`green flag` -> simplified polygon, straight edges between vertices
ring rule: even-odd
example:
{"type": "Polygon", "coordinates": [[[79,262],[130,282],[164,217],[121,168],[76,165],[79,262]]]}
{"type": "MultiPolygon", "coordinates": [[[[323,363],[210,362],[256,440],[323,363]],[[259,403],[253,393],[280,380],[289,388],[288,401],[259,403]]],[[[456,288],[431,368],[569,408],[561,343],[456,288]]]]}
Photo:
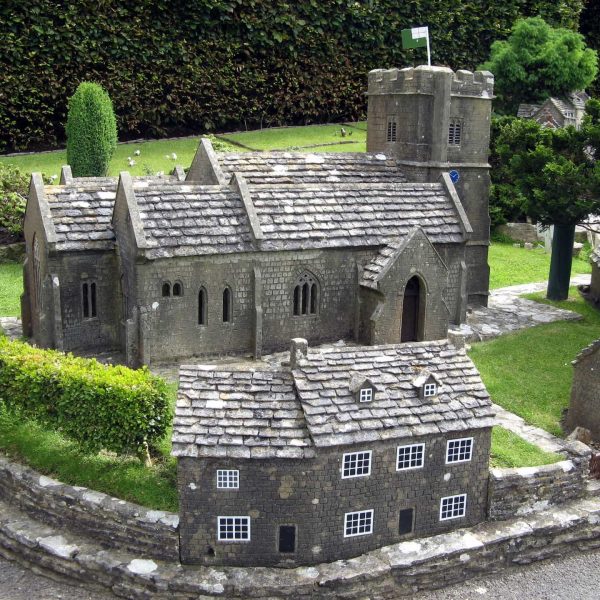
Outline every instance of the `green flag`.
{"type": "Polygon", "coordinates": [[[417,27],[406,29],[401,31],[402,43],[404,49],[409,49],[423,47],[427,47],[427,44],[429,35],[427,26],[423,27],[417,27]]]}

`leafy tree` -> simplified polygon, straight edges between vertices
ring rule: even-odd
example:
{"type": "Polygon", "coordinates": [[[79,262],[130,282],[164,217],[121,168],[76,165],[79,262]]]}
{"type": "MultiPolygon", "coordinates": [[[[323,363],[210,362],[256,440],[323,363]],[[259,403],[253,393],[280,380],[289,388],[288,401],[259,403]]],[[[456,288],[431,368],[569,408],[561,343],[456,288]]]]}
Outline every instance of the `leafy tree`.
{"type": "Polygon", "coordinates": [[[490,57],[480,68],[491,71],[495,77],[495,92],[498,96],[496,109],[505,113],[514,113],[521,102],[538,102],[550,96],[559,96],[576,90],[585,89],[594,79],[597,73],[597,52],[586,47],[583,36],[568,29],[551,27],[540,17],[517,20],[507,40],[493,42],[490,57]]]}
{"type": "MultiPolygon", "coordinates": [[[[580,17],[580,31],[584,36],[589,47],[593,48],[597,51],[600,50],[600,4],[595,0],[587,0],[584,5],[583,11],[580,17]]],[[[600,95],[600,82],[597,77],[591,88],[592,95],[600,95]]]]}
{"type": "Polygon", "coordinates": [[[88,82],[82,82],[69,100],[68,116],[66,128],[67,138],[67,160],[75,177],[94,176],[106,176],[108,169],[109,163],[116,148],[117,138],[117,132],[116,121],[111,100],[108,94],[99,84],[88,82]]]}
{"type": "Polygon", "coordinates": [[[596,156],[600,156],[600,101],[590,100],[586,107],[586,115],[579,131],[572,126],[559,129],[542,129],[535,121],[515,119],[510,126],[503,129],[498,138],[498,154],[501,161],[508,166],[511,176],[523,195],[525,212],[544,226],[554,225],[554,231],[547,297],[553,300],[567,299],[570,277],[575,226],[591,215],[600,215],[600,163],[596,161],[596,156]]]}

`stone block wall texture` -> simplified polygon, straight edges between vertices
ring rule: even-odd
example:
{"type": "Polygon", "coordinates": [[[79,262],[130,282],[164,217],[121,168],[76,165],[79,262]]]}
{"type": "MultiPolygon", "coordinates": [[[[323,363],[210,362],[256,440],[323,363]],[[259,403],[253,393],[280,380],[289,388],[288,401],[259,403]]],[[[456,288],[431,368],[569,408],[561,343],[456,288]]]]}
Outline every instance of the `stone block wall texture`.
{"type": "Polygon", "coordinates": [[[497,229],[499,233],[506,235],[516,241],[531,243],[536,243],[540,240],[537,230],[536,225],[529,223],[507,223],[500,226],[497,229]]]}
{"type": "Polygon", "coordinates": [[[586,477],[589,466],[589,457],[579,457],[549,465],[534,467],[506,469],[491,469],[489,481],[489,498],[488,519],[493,520],[504,520],[542,510],[552,505],[556,505],[580,498],[585,495],[586,477]]]}
{"type": "Polygon", "coordinates": [[[566,420],[566,427],[569,432],[578,426],[589,429],[595,442],[600,440],[600,343],[596,341],[592,351],[586,354],[584,350],[574,365],[574,372],[570,403],[566,420]]]}
{"type": "Polygon", "coordinates": [[[452,434],[431,436],[317,449],[317,458],[300,460],[280,459],[180,458],[178,462],[178,484],[180,493],[181,539],[181,559],[184,564],[218,565],[223,564],[290,567],[349,558],[404,539],[427,536],[478,523],[486,518],[490,429],[483,429],[452,434]],[[247,542],[218,542],[217,537],[217,520],[219,516],[251,516],[251,540],[247,542]],[[370,476],[341,479],[341,469],[343,453],[372,450],[371,472],[370,476]],[[373,534],[344,538],[344,513],[374,509],[373,534]],[[414,443],[425,443],[424,468],[396,471],[396,447],[414,443]],[[472,436],[474,440],[472,461],[445,465],[446,440],[472,436]],[[466,516],[440,522],[440,498],[467,493],[466,516]],[[290,554],[278,552],[279,525],[296,525],[296,551],[290,554]],[[216,469],[239,469],[239,490],[216,489],[216,469]],[[414,532],[407,535],[399,535],[399,510],[414,508],[414,532]]]}
{"type": "Polygon", "coordinates": [[[164,560],[179,560],[178,514],[157,511],[110,497],[105,494],[84,488],[66,485],[42,475],[30,469],[11,462],[0,455],[0,499],[26,513],[36,520],[92,537],[105,547],[133,552],[139,555],[164,560]]]}
{"type": "Polygon", "coordinates": [[[488,203],[490,181],[488,159],[490,133],[491,101],[493,94],[493,76],[485,72],[452,71],[446,68],[421,66],[417,68],[378,70],[369,72],[367,152],[384,152],[397,157],[410,181],[437,181],[442,172],[456,169],[461,177],[455,186],[473,229],[471,240],[467,243],[466,258],[468,269],[467,289],[470,302],[487,305],[489,289],[489,268],[487,264],[487,251],[490,225],[488,203]],[[461,140],[459,145],[448,144],[449,125],[451,121],[461,124],[461,140]],[[395,141],[387,141],[388,119],[395,119],[397,124],[397,137],[395,141]]]}

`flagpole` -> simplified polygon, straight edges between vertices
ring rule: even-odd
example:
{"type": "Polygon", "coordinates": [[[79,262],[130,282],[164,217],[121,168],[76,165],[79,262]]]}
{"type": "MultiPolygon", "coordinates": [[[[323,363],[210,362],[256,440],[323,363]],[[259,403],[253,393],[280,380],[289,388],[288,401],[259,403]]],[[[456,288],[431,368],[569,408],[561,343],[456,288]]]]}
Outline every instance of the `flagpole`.
{"type": "Polygon", "coordinates": [[[430,67],[431,66],[431,62],[430,47],[429,32],[427,28],[427,34],[426,38],[427,48],[428,66],[430,67]]]}

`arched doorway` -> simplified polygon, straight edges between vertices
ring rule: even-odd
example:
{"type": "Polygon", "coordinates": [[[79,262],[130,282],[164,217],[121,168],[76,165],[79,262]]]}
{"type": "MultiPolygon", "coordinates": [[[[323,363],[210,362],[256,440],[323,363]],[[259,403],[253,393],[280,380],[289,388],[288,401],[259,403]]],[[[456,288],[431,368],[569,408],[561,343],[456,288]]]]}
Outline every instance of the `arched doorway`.
{"type": "Polygon", "coordinates": [[[418,277],[414,276],[407,282],[404,292],[402,314],[401,331],[401,342],[419,341],[419,318],[421,285],[418,277]]]}

